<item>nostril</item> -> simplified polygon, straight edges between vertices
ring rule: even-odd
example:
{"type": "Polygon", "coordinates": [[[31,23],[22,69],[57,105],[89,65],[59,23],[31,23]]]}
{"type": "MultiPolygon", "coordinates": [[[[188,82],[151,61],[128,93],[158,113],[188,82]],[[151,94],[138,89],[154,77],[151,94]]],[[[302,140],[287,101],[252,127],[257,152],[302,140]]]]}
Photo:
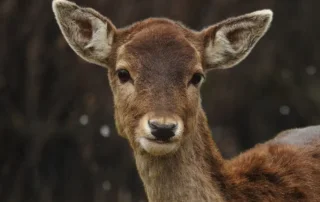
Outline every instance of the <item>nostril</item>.
{"type": "Polygon", "coordinates": [[[165,127],[170,130],[175,130],[177,126],[177,124],[171,123],[172,124],[167,124],[165,127]]]}
{"type": "Polygon", "coordinates": [[[152,121],[149,120],[148,123],[149,127],[153,130],[159,129],[158,128],[158,124],[156,122],[152,121]]]}

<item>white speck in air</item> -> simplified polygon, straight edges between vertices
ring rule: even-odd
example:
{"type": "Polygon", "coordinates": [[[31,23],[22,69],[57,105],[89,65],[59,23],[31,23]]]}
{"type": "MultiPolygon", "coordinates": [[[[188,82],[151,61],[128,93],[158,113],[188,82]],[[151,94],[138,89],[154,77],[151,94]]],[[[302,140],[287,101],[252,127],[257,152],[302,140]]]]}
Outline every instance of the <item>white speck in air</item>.
{"type": "Polygon", "coordinates": [[[280,114],[285,115],[289,115],[290,113],[290,107],[286,105],[284,105],[279,108],[280,114]]]}
{"type": "Polygon", "coordinates": [[[80,116],[79,121],[82,125],[87,125],[89,120],[88,115],[84,114],[80,116]]]}
{"type": "Polygon", "coordinates": [[[307,74],[311,76],[316,74],[317,70],[316,67],[311,65],[312,66],[309,66],[305,69],[307,74]]]}
{"type": "Polygon", "coordinates": [[[105,191],[110,191],[111,189],[111,183],[110,182],[106,180],[106,181],[103,182],[102,186],[105,191]]]}
{"type": "Polygon", "coordinates": [[[104,137],[109,137],[110,135],[110,129],[108,125],[104,125],[102,126],[101,126],[100,130],[100,134],[104,137]]]}

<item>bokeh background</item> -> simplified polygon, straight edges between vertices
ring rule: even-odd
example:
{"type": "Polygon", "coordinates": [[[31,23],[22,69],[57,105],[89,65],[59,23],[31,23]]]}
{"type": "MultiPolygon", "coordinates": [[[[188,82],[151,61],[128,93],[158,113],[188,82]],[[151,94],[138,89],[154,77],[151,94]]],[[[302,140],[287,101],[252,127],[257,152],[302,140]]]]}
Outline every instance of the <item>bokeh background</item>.
{"type": "MultiPolygon", "coordinates": [[[[83,61],[68,47],[55,22],[51,8],[51,0],[0,0],[0,151],[0,202],[139,202],[146,201],[142,185],[138,177],[131,152],[126,141],[118,136],[114,128],[112,99],[106,75],[106,70],[83,61]]],[[[224,156],[229,159],[259,142],[263,142],[283,129],[320,124],[320,75],[318,70],[320,63],[320,0],[117,0],[75,0],[78,4],[94,8],[111,19],[118,28],[142,19],[153,16],[167,17],[181,21],[193,29],[199,29],[229,17],[265,8],[271,8],[275,12],[273,24],[266,36],[262,39],[248,58],[234,69],[210,72],[202,90],[204,107],[208,115],[214,138],[224,156]]]]}

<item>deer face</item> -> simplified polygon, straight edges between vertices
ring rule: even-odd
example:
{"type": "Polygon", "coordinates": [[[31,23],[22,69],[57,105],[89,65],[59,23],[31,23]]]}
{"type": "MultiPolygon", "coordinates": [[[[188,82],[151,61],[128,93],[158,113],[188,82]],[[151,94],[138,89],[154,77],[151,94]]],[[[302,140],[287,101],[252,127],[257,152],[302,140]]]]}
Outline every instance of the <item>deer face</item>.
{"type": "Polygon", "coordinates": [[[272,19],[272,12],[268,10],[259,11],[238,17],[229,19],[199,32],[192,31],[172,21],[164,19],[150,19],[134,24],[130,27],[117,30],[113,24],[106,18],[92,9],[80,7],[73,3],[63,0],[54,0],[53,9],[60,28],[70,46],[79,56],[88,61],[108,68],[108,76],[114,97],[115,115],[116,123],[119,134],[128,139],[133,149],[137,152],[146,152],[155,156],[171,154],[177,151],[187,138],[192,134],[196,133],[197,118],[202,109],[200,101],[200,87],[205,77],[205,71],[216,68],[229,68],[243,60],[267,30],[272,19]]]}
{"type": "Polygon", "coordinates": [[[134,148],[139,148],[155,155],[161,155],[175,151],[179,146],[184,136],[191,132],[190,123],[196,120],[197,113],[200,108],[200,101],[199,88],[204,78],[204,71],[202,67],[199,51],[187,40],[182,31],[178,26],[166,21],[153,21],[152,24],[148,24],[147,28],[136,33],[124,44],[118,49],[115,69],[109,70],[109,76],[114,95],[115,113],[119,131],[127,137],[134,148]]]}

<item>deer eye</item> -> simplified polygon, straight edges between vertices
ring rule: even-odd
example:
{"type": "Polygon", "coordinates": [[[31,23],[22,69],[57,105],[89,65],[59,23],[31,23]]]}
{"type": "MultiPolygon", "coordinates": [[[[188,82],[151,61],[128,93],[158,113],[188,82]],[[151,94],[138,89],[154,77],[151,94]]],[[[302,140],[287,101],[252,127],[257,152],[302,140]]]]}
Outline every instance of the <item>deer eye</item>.
{"type": "Polygon", "coordinates": [[[128,82],[131,78],[130,73],[125,69],[120,69],[118,70],[117,71],[117,75],[119,79],[122,83],[128,82]]]}
{"type": "Polygon", "coordinates": [[[200,73],[195,73],[190,81],[190,83],[194,85],[198,85],[204,78],[204,75],[200,73]]]}

